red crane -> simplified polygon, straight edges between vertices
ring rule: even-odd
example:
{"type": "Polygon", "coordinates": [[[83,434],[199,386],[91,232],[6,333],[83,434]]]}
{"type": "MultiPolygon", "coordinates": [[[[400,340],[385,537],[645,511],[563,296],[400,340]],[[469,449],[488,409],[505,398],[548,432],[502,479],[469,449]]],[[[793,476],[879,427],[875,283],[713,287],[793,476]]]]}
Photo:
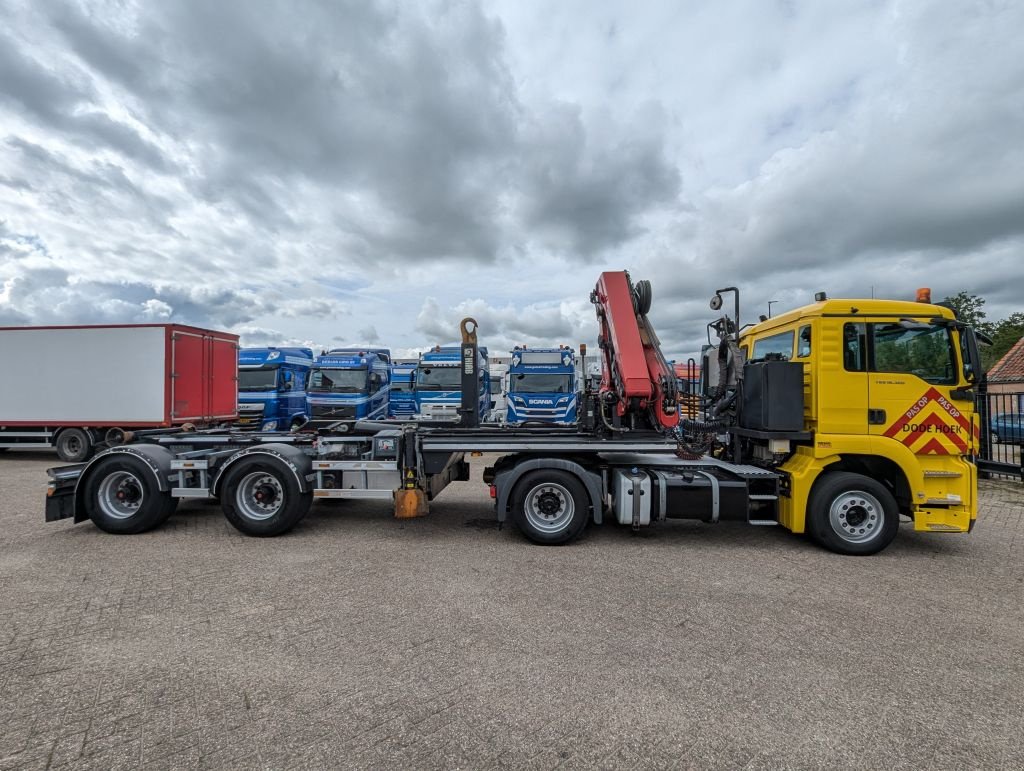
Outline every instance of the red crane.
{"type": "Polygon", "coordinates": [[[677,388],[675,374],[661,352],[660,343],[646,315],[650,308],[652,294],[650,282],[645,280],[633,285],[626,271],[608,271],[601,274],[590,300],[595,304],[600,329],[598,339],[602,360],[601,403],[614,406],[614,428],[635,428],[647,427],[661,431],[675,428],[678,423],[677,388]]]}

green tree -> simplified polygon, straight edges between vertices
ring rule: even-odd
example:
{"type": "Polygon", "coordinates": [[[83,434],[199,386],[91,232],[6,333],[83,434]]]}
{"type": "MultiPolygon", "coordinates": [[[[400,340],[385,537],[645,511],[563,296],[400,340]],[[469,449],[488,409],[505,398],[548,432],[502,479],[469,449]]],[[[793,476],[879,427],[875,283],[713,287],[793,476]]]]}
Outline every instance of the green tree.
{"type": "Polygon", "coordinates": [[[983,307],[986,301],[980,296],[963,291],[954,296],[946,297],[945,301],[956,310],[958,318],[992,339],[992,345],[981,345],[982,364],[988,370],[1003,357],[1024,335],[1024,313],[1019,312],[1011,314],[1008,318],[993,322],[987,321],[983,307]]]}
{"type": "Polygon", "coordinates": [[[953,296],[947,296],[944,301],[954,308],[960,320],[974,328],[986,334],[990,334],[991,323],[986,321],[986,314],[983,308],[985,304],[985,299],[977,295],[962,291],[953,296]]]}

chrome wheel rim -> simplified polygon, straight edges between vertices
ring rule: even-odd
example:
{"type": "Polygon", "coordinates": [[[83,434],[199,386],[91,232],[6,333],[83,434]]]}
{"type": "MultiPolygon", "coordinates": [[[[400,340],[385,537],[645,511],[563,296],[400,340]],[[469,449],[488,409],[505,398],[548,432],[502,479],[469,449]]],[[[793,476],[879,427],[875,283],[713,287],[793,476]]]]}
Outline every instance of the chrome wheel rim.
{"type": "Polygon", "coordinates": [[[575,506],[572,496],[566,488],[557,483],[546,483],[535,487],[527,494],[524,504],[524,511],[527,521],[537,531],[548,534],[557,533],[565,529],[573,518],[575,506]]]}
{"type": "Polygon", "coordinates": [[[140,480],[133,473],[125,471],[118,471],[106,476],[101,483],[97,495],[97,502],[102,512],[113,519],[124,520],[130,518],[138,513],[145,499],[144,489],[140,480]]]}
{"type": "Polygon", "coordinates": [[[284,502],[284,492],[281,483],[273,475],[260,471],[250,473],[242,479],[237,489],[236,498],[236,505],[242,515],[249,519],[260,521],[271,518],[279,512],[284,502]]]}
{"type": "Polygon", "coordinates": [[[871,494],[863,491],[849,491],[838,496],[833,500],[829,513],[830,523],[834,531],[840,538],[849,543],[859,544],[868,542],[878,536],[882,529],[885,514],[882,506],[877,498],[871,494]]]}

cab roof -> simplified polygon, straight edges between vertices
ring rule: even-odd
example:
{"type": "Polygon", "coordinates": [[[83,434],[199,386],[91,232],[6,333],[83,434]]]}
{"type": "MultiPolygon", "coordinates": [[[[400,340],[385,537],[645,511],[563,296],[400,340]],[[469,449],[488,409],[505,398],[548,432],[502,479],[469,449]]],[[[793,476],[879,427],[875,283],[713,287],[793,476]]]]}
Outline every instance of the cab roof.
{"type": "Polygon", "coordinates": [[[287,347],[252,347],[240,349],[238,355],[239,366],[254,367],[284,363],[293,364],[301,366],[311,366],[313,362],[313,352],[310,348],[287,347]]]}
{"type": "Polygon", "coordinates": [[[836,298],[817,302],[791,310],[750,326],[741,331],[741,337],[762,333],[789,325],[801,320],[829,316],[852,317],[928,318],[940,317],[952,320],[956,317],[950,308],[928,303],[901,300],[836,298]]]}

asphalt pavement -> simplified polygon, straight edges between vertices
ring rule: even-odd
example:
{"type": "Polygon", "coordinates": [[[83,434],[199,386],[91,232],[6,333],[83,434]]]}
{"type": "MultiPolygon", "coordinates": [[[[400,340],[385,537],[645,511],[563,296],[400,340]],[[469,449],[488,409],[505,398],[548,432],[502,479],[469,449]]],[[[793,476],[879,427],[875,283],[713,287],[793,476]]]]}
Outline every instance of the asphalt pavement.
{"type": "Polygon", "coordinates": [[[110,536],[87,523],[43,522],[44,469],[57,461],[45,454],[8,453],[0,458],[0,769],[91,768],[711,768],[835,767],[884,769],[1024,767],[1024,488],[1017,482],[983,483],[980,521],[971,535],[917,534],[905,525],[891,548],[868,559],[836,556],[778,528],[671,522],[638,535],[614,526],[591,527],[579,543],[551,549],[532,545],[511,528],[498,531],[477,461],[472,482],[454,484],[434,502],[428,518],[399,522],[382,502],[319,503],[293,533],[277,539],[244,538],[211,503],[187,501],[160,530],[137,536],[110,536]]]}

